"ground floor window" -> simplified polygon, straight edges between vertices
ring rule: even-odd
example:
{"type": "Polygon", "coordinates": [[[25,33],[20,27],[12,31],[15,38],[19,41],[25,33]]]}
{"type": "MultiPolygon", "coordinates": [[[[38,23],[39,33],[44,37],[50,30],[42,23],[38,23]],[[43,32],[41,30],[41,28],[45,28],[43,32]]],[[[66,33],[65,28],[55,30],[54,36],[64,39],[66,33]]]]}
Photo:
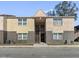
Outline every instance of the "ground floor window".
{"type": "Polygon", "coordinates": [[[62,33],[53,33],[53,40],[62,40],[63,38],[63,37],[62,33]]]}
{"type": "Polygon", "coordinates": [[[27,40],[28,35],[26,34],[28,33],[18,33],[18,40],[27,40]]]}

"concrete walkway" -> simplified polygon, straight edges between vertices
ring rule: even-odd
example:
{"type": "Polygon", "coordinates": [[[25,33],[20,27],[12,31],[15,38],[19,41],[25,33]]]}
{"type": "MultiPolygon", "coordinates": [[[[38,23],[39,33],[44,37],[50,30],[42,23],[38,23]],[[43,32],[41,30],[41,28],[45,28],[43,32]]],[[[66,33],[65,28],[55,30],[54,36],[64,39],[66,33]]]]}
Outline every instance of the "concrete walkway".
{"type": "Polygon", "coordinates": [[[0,48],[7,48],[5,47],[14,48],[20,48],[33,47],[79,47],[79,45],[0,45],[0,48]]]}

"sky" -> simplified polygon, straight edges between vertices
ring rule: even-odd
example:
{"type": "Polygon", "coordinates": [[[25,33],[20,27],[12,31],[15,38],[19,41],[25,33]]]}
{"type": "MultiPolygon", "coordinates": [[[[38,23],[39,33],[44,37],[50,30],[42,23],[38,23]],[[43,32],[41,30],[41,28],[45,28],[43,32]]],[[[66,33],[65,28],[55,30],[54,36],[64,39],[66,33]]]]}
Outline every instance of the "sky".
{"type": "MultiPolygon", "coordinates": [[[[39,8],[40,9],[41,9],[45,12],[49,11],[50,9],[54,9],[55,5],[56,5],[60,2],[62,1],[0,1],[0,14],[6,14],[20,16],[33,16],[39,8]]],[[[74,26],[79,25],[79,11],[77,12],[78,16],[77,21],[74,22],[74,26]]],[[[79,9],[79,1],[74,1],[74,4],[75,2],[77,6],[79,9]]]]}

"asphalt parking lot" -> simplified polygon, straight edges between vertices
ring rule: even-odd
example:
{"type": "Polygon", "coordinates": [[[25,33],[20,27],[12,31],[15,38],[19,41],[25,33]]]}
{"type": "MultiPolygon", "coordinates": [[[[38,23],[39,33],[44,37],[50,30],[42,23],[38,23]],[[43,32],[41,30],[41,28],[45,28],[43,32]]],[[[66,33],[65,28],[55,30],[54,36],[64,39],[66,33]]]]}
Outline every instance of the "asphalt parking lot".
{"type": "Polygon", "coordinates": [[[23,48],[25,47],[21,48],[10,48],[6,47],[8,48],[0,48],[0,58],[75,58],[79,57],[79,47],[31,47],[23,48]]]}

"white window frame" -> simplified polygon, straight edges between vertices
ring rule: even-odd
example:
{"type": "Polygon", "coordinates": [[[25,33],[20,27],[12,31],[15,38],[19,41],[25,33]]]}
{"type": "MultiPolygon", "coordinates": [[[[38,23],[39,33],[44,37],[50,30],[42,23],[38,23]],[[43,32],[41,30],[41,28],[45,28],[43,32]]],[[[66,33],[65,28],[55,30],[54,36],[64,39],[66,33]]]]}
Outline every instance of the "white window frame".
{"type": "Polygon", "coordinates": [[[18,21],[18,25],[25,26],[27,23],[27,18],[23,17],[18,17],[18,21]],[[21,20],[20,22],[19,20],[20,18],[21,20]],[[26,20],[25,21],[25,19],[26,19],[26,20]]]}
{"type": "Polygon", "coordinates": [[[27,33],[23,33],[23,40],[27,40],[28,38],[28,37],[27,33]],[[25,35],[24,36],[24,34],[25,34],[25,35]]]}
{"type": "Polygon", "coordinates": [[[53,24],[59,26],[63,25],[63,21],[62,18],[55,18],[57,17],[53,18],[53,24]]]}
{"type": "Polygon", "coordinates": [[[22,24],[24,27],[27,23],[27,18],[23,18],[22,20],[22,24]]]}
{"type": "Polygon", "coordinates": [[[22,25],[22,19],[20,18],[18,18],[18,25],[22,25]]]}
{"type": "Polygon", "coordinates": [[[28,39],[28,34],[27,33],[18,33],[18,40],[27,40],[28,39]],[[19,38],[19,36],[21,36],[21,38],[19,38]],[[20,34],[20,35],[19,35],[20,34]],[[24,35],[25,34],[25,35],[24,35]],[[25,36],[25,37],[24,37],[25,36]]]}
{"type": "Polygon", "coordinates": [[[63,38],[63,33],[53,33],[53,40],[62,40],[63,38]],[[61,35],[61,36],[60,37],[60,35],[61,35]]]}
{"type": "Polygon", "coordinates": [[[18,33],[18,40],[22,40],[22,33],[18,33]]]}

